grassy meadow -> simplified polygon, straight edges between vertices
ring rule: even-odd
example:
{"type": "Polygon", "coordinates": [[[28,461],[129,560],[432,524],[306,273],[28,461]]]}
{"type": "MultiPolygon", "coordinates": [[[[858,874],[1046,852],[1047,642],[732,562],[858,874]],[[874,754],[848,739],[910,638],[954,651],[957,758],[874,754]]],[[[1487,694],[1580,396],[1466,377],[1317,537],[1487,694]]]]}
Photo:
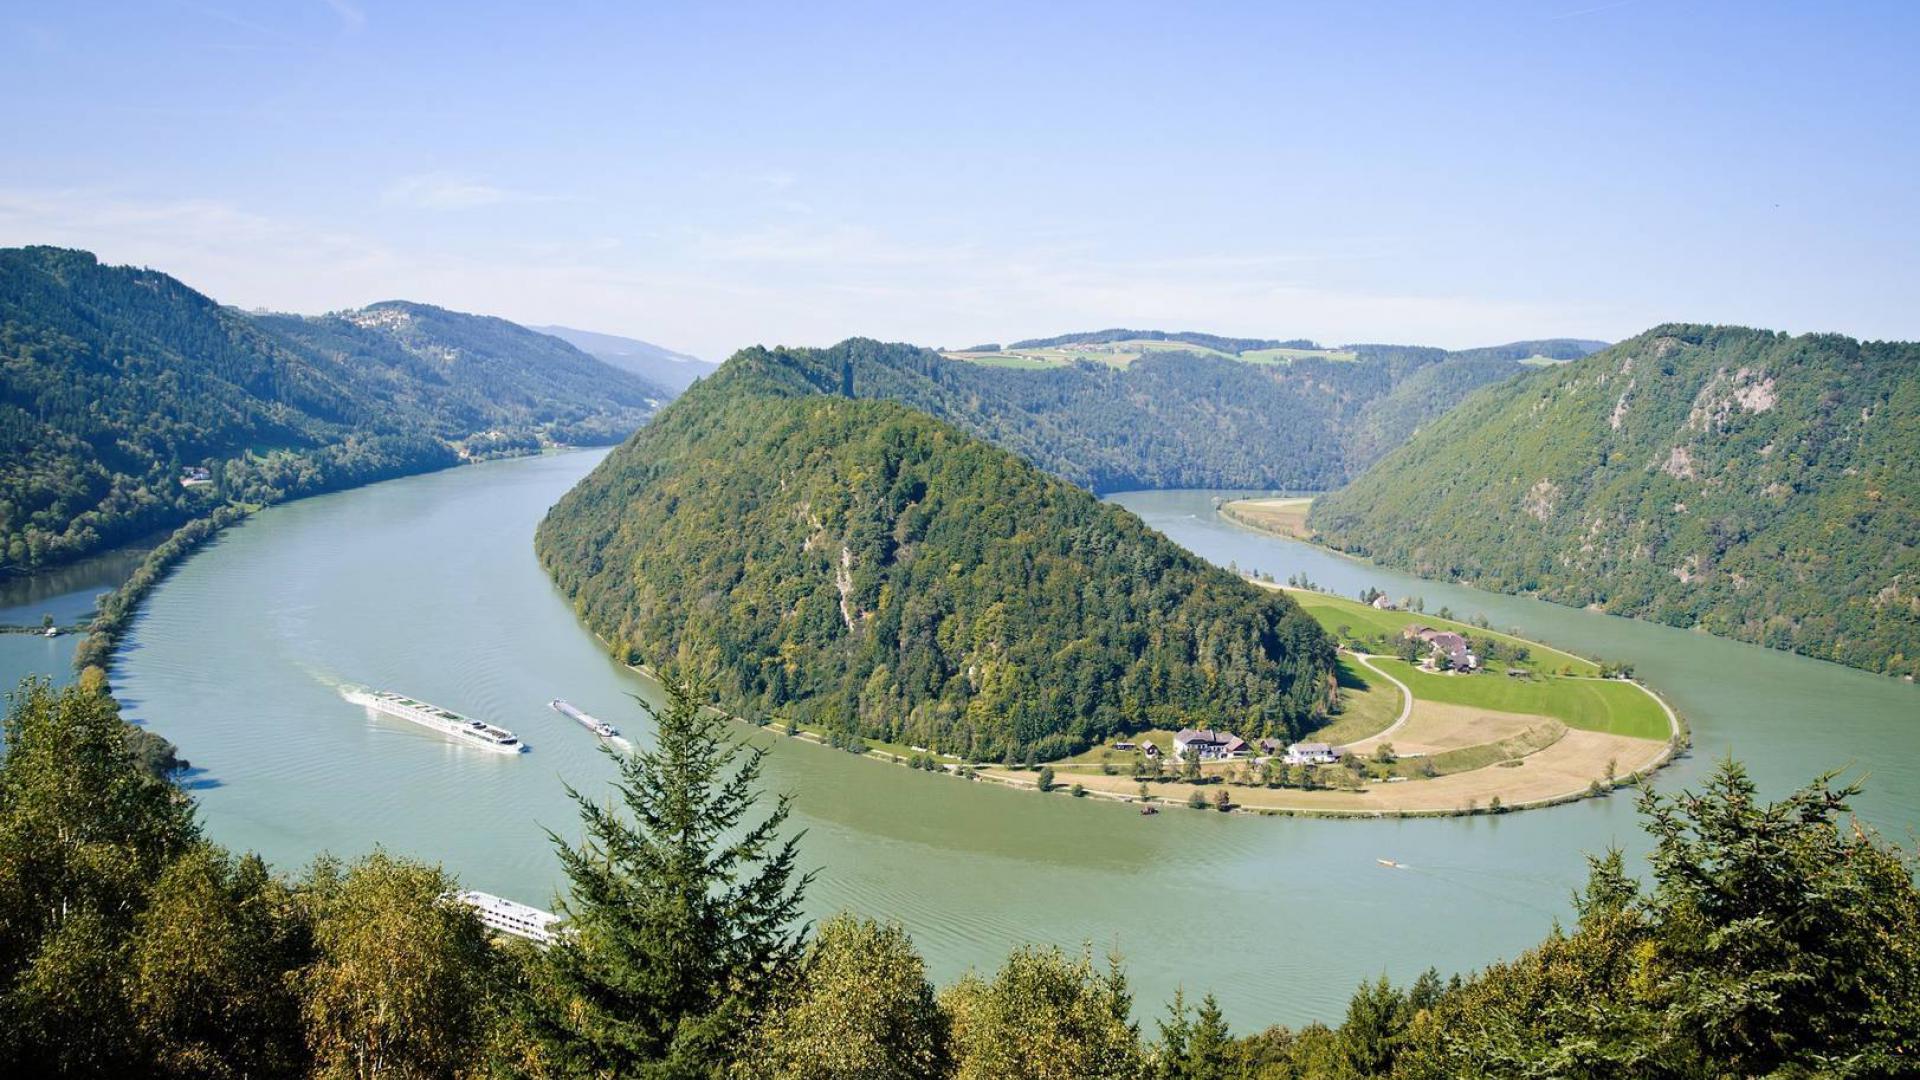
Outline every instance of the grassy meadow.
{"type": "Polygon", "coordinates": [[[1660,704],[1647,692],[1629,682],[1593,678],[1533,677],[1513,678],[1502,674],[1454,675],[1432,673],[1396,659],[1378,658],[1373,663],[1405,682],[1418,699],[1511,713],[1552,717],[1578,729],[1636,738],[1666,740],[1670,734],[1669,720],[1660,704]]]}
{"type": "Polygon", "coordinates": [[[1219,357],[1253,364],[1284,365],[1303,359],[1314,358],[1343,362],[1355,361],[1358,355],[1350,351],[1283,348],[1252,350],[1237,354],[1186,342],[1155,340],[1130,340],[1110,343],[1074,345],[989,352],[951,352],[943,354],[949,358],[990,366],[1026,369],[1041,369],[1064,366],[1079,362],[1098,363],[1124,369],[1146,352],[1181,352],[1219,357]]]}
{"type": "Polygon", "coordinates": [[[1343,625],[1349,628],[1348,639],[1376,643],[1377,651],[1388,652],[1407,626],[1415,624],[1458,632],[1464,635],[1491,638],[1510,645],[1525,646],[1532,655],[1528,660],[1519,662],[1500,661],[1501,666],[1513,666],[1536,672],[1567,670],[1569,674],[1585,676],[1598,674],[1598,665],[1592,661],[1541,643],[1496,630],[1479,628],[1458,620],[1441,618],[1430,613],[1378,609],[1345,597],[1308,590],[1289,590],[1287,594],[1329,631],[1334,633],[1343,625]]]}

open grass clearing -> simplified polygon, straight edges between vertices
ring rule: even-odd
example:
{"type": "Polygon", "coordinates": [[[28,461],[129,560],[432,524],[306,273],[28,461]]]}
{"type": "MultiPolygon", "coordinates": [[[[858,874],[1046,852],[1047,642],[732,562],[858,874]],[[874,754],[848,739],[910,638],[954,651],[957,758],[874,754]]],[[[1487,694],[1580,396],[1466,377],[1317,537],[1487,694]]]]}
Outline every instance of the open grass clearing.
{"type": "Polygon", "coordinates": [[[984,354],[948,354],[948,358],[961,360],[986,366],[1018,369],[1037,370],[1061,366],[1063,361],[1046,359],[1020,354],[994,353],[984,354]]]}
{"type": "Polygon", "coordinates": [[[1492,742],[1458,748],[1431,755],[1428,760],[1440,775],[1449,775],[1481,769],[1539,753],[1563,738],[1570,729],[1558,721],[1548,720],[1532,726],[1514,735],[1492,742]]]}
{"type": "Polygon", "coordinates": [[[1262,582],[1262,586],[1282,590],[1330,632],[1345,624],[1354,638],[1396,642],[1407,627],[1417,624],[1438,629],[1455,631],[1467,636],[1492,638],[1511,646],[1525,646],[1532,655],[1527,661],[1510,664],[1506,661],[1495,662],[1499,667],[1514,666],[1533,671],[1566,671],[1577,676],[1598,674],[1598,666],[1592,661],[1541,643],[1496,630],[1479,628],[1467,623],[1430,614],[1400,610],[1382,610],[1346,597],[1310,590],[1288,588],[1262,582]]]}
{"type": "Polygon", "coordinates": [[[1312,501],[1312,497],[1272,498],[1235,500],[1223,504],[1220,509],[1222,515],[1247,526],[1281,535],[1302,539],[1311,537],[1305,521],[1312,501]]]}
{"type": "Polygon", "coordinates": [[[1386,729],[1396,720],[1404,704],[1404,695],[1391,682],[1368,670],[1352,657],[1342,653],[1337,659],[1338,700],[1341,707],[1329,724],[1312,732],[1308,737],[1312,741],[1343,745],[1371,737],[1386,729]]]}
{"type": "Polygon", "coordinates": [[[1391,744],[1399,755],[1434,755],[1463,748],[1492,743],[1518,736],[1554,719],[1547,716],[1515,713],[1423,700],[1417,698],[1407,724],[1387,735],[1363,739],[1348,746],[1349,752],[1371,757],[1382,742],[1391,744]]]}
{"type": "Polygon", "coordinates": [[[1658,700],[1637,685],[1627,681],[1555,677],[1513,678],[1490,673],[1459,675],[1431,673],[1396,659],[1376,658],[1373,663],[1406,683],[1418,700],[1506,712],[1549,716],[1576,728],[1636,738],[1666,740],[1671,733],[1668,717],[1658,700]]]}
{"type": "Polygon", "coordinates": [[[1237,355],[1243,362],[1271,364],[1289,364],[1302,359],[1319,359],[1337,362],[1352,362],[1358,360],[1358,354],[1349,350],[1323,349],[1276,348],[1272,349],[1249,350],[1237,355]]]}

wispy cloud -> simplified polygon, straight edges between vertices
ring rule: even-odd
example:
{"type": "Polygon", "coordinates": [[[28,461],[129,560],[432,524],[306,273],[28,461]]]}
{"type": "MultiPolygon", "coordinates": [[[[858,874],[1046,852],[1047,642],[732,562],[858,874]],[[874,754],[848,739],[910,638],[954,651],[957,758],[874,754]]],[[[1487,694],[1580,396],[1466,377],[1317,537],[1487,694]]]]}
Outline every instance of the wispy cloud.
{"type": "Polygon", "coordinates": [[[344,28],[350,31],[358,31],[366,25],[366,16],[360,8],[346,0],[325,0],[326,4],[340,20],[344,28]]]}
{"type": "MultiPolygon", "coordinates": [[[[217,200],[141,198],[119,189],[0,190],[0,244],[49,243],[92,249],[104,260],[148,265],[174,274],[224,302],[316,313],[399,296],[536,323],[559,323],[639,336],[705,355],[724,356],[749,343],[827,344],[855,334],[938,345],[1112,325],[1163,326],[1330,341],[1387,340],[1458,346],[1573,332],[1598,334],[1655,320],[1584,305],[1459,296],[1395,294],[1333,284],[1318,262],[1346,257],[1260,251],[1128,259],[1074,245],[997,246],[961,236],[908,236],[856,224],[745,229],[733,234],[687,229],[646,236],[597,231],[539,239],[507,238],[481,250],[446,250],[381,234],[330,229],[217,200]]],[[[410,196],[458,207],[495,205],[514,196],[480,183],[409,187],[410,196]]]]}
{"type": "Polygon", "coordinates": [[[391,184],[382,194],[382,200],[388,204],[435,211],[458,211],[514,203],[555,202],[556,196],[516,191],[471,178],[445,174],[425,174],[404,177],[391,184]]]}

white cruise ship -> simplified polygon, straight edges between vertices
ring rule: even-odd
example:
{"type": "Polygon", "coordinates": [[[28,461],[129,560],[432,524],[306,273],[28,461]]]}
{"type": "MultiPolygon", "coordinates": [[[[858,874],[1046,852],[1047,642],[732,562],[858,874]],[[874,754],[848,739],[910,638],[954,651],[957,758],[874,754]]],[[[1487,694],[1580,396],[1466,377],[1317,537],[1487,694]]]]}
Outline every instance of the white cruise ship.
{"type": "Polygon", "coordinates": [[[529,748],[511,731],[470,718],[447,709],[392,692],[355,689],[346,691],[344,695],[348,701],[441,732],[458,742],[496,753],[513,754],[525,752],[529,748]]]}
{"type": "Polygon", "coordinates": [[[549,702],[550,708],[574,720],[602,739],[617,739],[621,735],[617,728],[584,712],[563,699],[555,699],[549,702]]]}
{"type": "Polygon", "coordinates": [[[501,932],[522,937],[543,945],[551,943],[553,935],[552,926],[560,919],[555,914],[481,891],[470,890],[458,894],[458,899],[475,909],[484,925],[501,932]]]}

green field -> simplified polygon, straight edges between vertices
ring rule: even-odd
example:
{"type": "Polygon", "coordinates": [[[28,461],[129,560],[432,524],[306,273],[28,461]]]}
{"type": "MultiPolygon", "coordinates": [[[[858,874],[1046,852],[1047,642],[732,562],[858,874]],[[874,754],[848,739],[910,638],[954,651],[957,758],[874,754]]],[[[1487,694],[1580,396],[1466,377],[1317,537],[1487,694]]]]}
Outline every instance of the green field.
{"type": "Polygon", "coordinates": [[[964,354],[951,357],[965,360],[985,366],[1033,370],[1062,366],[1062,361],[1021,354],[1004,353],[992,354],[964,354]]]}
{"type": "Polygon", "coordinates": [[[1431,614],[1406,611],[1383,611],[1344,597],[1307,590],[1288,590],[1287,594],[1329,631],[1345,624],[1356,639],[1382,639],[1389,642],[1397,641],[1406,627],[1415,623],[1439,629],[1452,630],[1467,635],[1494,638],[1510,644],[1524,644],[1533,655],[1527,662],[1512,665],[1536,671],[1558,671],[1564,668],[1574,675],[1595,675],[1599,669],[1593,662],[1540,643],[1498,631],[1483,629],[1455,620],[1443,619],[1431,614]]]}
{"type": "Polygon", "coordinates": [[[1345,350],[1317,350],[1290,348],[1252,350],[1237,355],[1239,360],[1251,363],[1288,364],[1300,359],[1314,358],[1340,362],[1351,362],[1358,359],[1357,353],[1345,350]]]}
{"type": "Polygon", "coordinates": [[[1417,699],[1523,714],[1550,716],[1575,728],[1629,737],[1664,740],[1671,736],[1669,721],[1660,704],[1648,693],[1630,682],[1584,678],[1537,677],[1513,678],[1503,674],[1445,675],[1427,672],[1397,659],[1378,658],[1374,664],[1407,684],[1417,699]]]}
{"type": "Polygon", "coordinates": [[[1074,345],[984,353],[978,352],[956,352],[944,354],[949,358],[990,366],[1025,369],[1041,369],[1064,366],[1077,362],[1092,362],[1125,369],[1145,352],[1183,352],[1238,360],[1253,364],[1284,365],[1307,357],[1343,362],[1357,360],[1357,355],[1351,351],[1284,348],[1253,350],[1235,354],[1187,342],[1152,340],[1130,340],[1096,345],[1074,345]]]}

